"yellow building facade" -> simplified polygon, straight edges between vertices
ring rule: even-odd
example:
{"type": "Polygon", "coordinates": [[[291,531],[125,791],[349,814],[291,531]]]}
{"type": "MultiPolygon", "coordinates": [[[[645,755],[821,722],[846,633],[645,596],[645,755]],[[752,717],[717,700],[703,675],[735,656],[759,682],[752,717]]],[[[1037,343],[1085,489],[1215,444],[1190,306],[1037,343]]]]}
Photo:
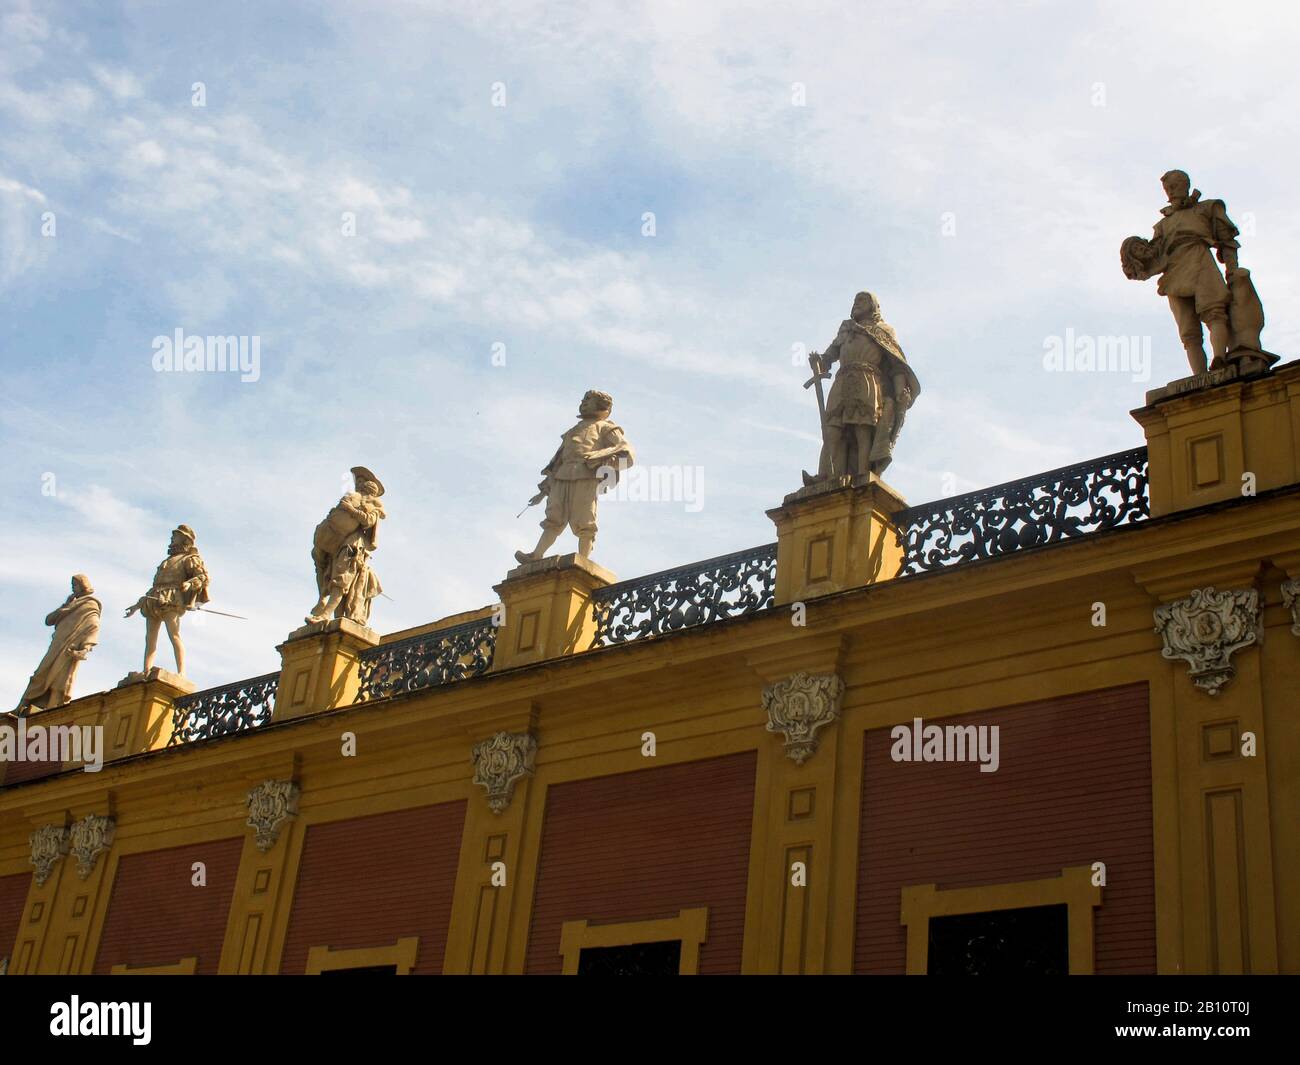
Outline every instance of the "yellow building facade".
{"type": "Polygon", "coordinates": [[[1146,447],[913,508],[876,478],[799,490],[771,508],[775,543],[624,582],[574,555],[525,565],[496,587],[501,605],[385,637],[340,620],[285,640],[280,673],[188,694],[164,673],[25,718],[25,726],[102,725],[107,761],[100,772],[10,761],[0,767],[0,951],[9,973],[575,973],[580,972],[913,973],[948,971],[1300,973],[1300,834],[1300,361],[1252,377],[1208,374],[1135,410],[1146,447]],[[972,962],[972,945],[993,939],[1002,951],[972,962]]]}

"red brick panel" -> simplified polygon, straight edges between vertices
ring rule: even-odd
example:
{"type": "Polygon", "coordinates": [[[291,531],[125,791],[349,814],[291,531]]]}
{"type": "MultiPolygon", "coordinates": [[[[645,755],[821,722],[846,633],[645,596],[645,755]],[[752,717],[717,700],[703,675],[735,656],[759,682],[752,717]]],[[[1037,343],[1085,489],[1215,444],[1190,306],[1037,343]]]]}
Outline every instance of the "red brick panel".
{"type": "Polygon", "coordinates": [[[440,974],[442,970],[466,811],[464,800],[310,826],[307,831],[280,969],[281,973],[305,973],[308,951],[315,946],[348,949],[390,946],[402,937],[420,937],[414,974],[440,974]]]}
{"type": "Polygon", "coordinates": [[[32,877],[30,872],[0,877],[0,959],[8,957],[13,961],[13,952],[32,877]]]}
{"type": "Polygon", "coordinates": [[[954,717],[925,719],[925,724],[1000,725],[1000,769],[982,774],[976,763],[896,762],[891,759],[890,727],[866,731],[856,930],[855,970],[866,973],[903,973],[907,930],[900,924],[900,891],[904,885],[935,883],[942,889],[1058,876],[1062,867],[1105,862],[1107,874],[1102,906],[1095,910],[1095,968],[1098,973],[1149,973],[1155,970],[1154,888],[1151,771],[1147,688],[1144,683],[954,717]]]}
{"type": "Polygon", "coordinates": [[[708,938],[700,953],[701,973],[736,973],[740,968],[757,754],[751,751],[719,758],[561,784],[548,790],[526,966],[527,972],[558,973],[563,968],[558,946],[564,921],[585,919],[594,923],[675,917],[680,909],[708,906],[708,938]]]}
{"type": "Polygon", "coordinates": [[[0,786],[6,787],[49,777],[64,770],[64,762],[51,760],[31,761],[25,760],[5,761],[3,775],[0,779],[0,786]]]}
{"type": "Polygon", "coordinates": [[[93,971],[107,974],[117,963],[135,967],[175,964],[184,957],[197,956],[197,974],[213,974],[217,972],[243,841],[237,837],[124,856],[119,861],[93,971]],[[206,886],[195,886],[193,864],[202,861],[206,868],[206,886]]]}

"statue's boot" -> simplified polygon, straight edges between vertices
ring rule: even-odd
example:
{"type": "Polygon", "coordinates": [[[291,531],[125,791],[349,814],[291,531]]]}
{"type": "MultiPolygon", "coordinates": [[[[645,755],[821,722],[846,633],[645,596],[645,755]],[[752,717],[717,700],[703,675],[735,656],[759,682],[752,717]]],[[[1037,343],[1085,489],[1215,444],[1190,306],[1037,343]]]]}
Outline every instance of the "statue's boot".
{"type": "Polygon", "coordinates": [[[591,552],[594,546],[595,534],[584,535],[579,537],[579,543],[578,554],[585,558],[590,558],[591,552]]]}
{"type": "Polygon", "coordinates": [[[1227,365],[1226,356],[1230,348],[1231,334],[1230,326],[1227,317],[1212,320],[1209,324],[1210,345],[1214,354],[1209,369],[1216,369],[1227,365]]]}
{"type": "Polygon", "coordinates": [[[1192,374],[1197,375],[1205,373],[1207,369],[1206,353],[1201,342],[1185,342],[1185,349],[1192,374]]]}
{"type": "Polygon", "coordinates": [[[541,559],[547,550],[553,545],[559,534],[558,530],[553,531],[546,528],[542,533],[536,546],[532,552],[516,551],[514,557],[520,564],[541,559]]]}
{"type": "Polygon", "coordinates": [[[815,475],[809,473],[805,470],[801,471],[804,486],[811,486],[827,479],[832,474],[832,462],[829,448],[824,442],[819,457],[818,471],[815,475]]]}
{"type": "Polygon", "coordinates": [[[307,624],[315,624],[328,620],[331,614],[341,600],[342,595],[323,595],[305,620],[307,624]]]}

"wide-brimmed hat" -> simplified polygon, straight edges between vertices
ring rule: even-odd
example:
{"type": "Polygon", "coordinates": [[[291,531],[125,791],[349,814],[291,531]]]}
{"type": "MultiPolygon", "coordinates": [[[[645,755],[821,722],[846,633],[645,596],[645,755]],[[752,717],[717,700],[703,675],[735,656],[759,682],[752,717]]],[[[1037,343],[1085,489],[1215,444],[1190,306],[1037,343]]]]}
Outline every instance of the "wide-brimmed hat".
{"type": "Polygon", "coordinates": [[[377,486],[377,495],[382,496],[385,491],[384,486],[377,476],[369,469],[363,466],[351,467],[351,472],[359,483],[367,481],[372,482],[377,486]]]}

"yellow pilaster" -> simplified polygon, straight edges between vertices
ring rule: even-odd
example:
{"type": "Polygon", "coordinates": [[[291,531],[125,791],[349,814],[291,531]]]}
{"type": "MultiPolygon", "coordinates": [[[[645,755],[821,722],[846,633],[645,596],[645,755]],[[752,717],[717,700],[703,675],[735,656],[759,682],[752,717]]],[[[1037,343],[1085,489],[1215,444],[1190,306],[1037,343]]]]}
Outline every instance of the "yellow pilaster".
{"type": "MultiPolygon", "coordinates": [[[[1270,743],[1265,720],[1263,660],[1259,643],[1235,651],[1229,660],[1235,674],[1213,694],[1195,683],[1189,662],[1182,658],[1169,659],[1176,728],[1177,796],[1185,972],[1191,973],[1274,973],[1278,971],[1277,915],[1274,885],[1267,748],[1270,743]]],[[[1262,565],[1260,559],[1227,557],[1207,567],[1171,559],[1137,568],[1133,575],[1162,605],[1188,598],[1196,590],[1213,588],[1217,592],[1258,589],[1262,565]]],[[[1208,619],[1195,627],[1214,624],[1208,619]]]]}
{"type": "MultiPolygon", "coordinates": [[[[483,786],[473,785],[468,804],[458,867],[451,922],[443,970],[448,974],[498,974],[508,972],[508,957],[521,958],[526,945],[528,908],[534,879],[527,874],[521,855],[532,795],[538,790],[531,773],[516,779],[508,803],[498,812],[493,812],[483,786]],[[524,921],[512,920],[512,916],[522,913],[524,921]]],[[[530,700],[504,704],[489,714],[475,720],[473,732],[467,736],[466,755],[468,762],[473,745],[500,732],[516,735],[536,735],[537,706],[530,700]]],[[[531,823],[535,831],[541,829],[535,818],[531,823]]],[[[532,849],[535,863],[536,840],[532,849]]]]}
{"type": "MultiPolygon", "coordinates": [[[[764,801],[757,803],[752,843],[743,968],[748,973],[817,974],[830,971],[828,931],[833,884],[845,878],[836,876],[831,864],[840,745],[846,742],[838,716],[814,731],[815,750],[791,750],[786,734],[772,731],[759,746],[758,780],[764,801]]],[[[750,658],[748,662],[765,685],[781,684],[798,672],[814,677],[839,676],[844,643],[841,634],[813,636],[750,658]]],[[[755,686],[755,715],[765,720],[761,686],[755,686]]],[[[819,710],[817,697],[804,703],[819,710]]]]}
{"type": "Polygon", "coordinates": [[[63,829],[65,852],[53,864],[45,884],[38,885],[34,876],[15,948],[14,973],[69,974],[88,973],[94,961],[87,950],[92,924],[107,909],[107,895],[113,881],[106,873],[112,866],[111,841],[115,831],[115,811],[108,796],[101,799],[64,808],[53,806],[28,811],[33,830],[63,829]],[[110,827],[106,835],[78,831],[89,817],[108,820],[110,827]]]}

